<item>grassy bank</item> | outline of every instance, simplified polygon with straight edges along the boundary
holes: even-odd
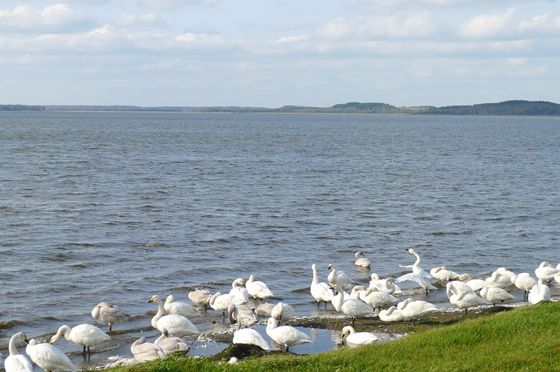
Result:
[[[247,359],[235,365],[229,365],[205,359],[179,357],[118,369],[114,371],[191,371],[195,370],[214,371],[247,371],[266,370],[321,371],[325,370],[354,371],[377,370],[412,370],[416,371],[433,370],[441,371],[478,370],[492,371],[497,370],[560,370],[560,303],[548,303],[535,306],[516,309],[512,311],[469,319],[456,324],[423,332],[395,341],[353,349],[347,349],[307,356],[280,355],[276,354],[258,358]]]

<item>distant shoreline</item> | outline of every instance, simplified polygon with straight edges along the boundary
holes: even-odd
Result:
[[[346,113],[381,114],[446,115],[475,116],[560,116],[560,104],[544,101],[511,100],[495,103],[486,103],[471,105],[445,106],[441,107],[429,106],[416,106],[398,107],[384,103],[370,103],[352,102],[325,107],[297,106],[284,106],[277,108],[233,106],[193,107],[185,106],[162,106],[152,107],[109,105],[105,106],[93,105],[0,105],[0,111],[48,111],[89,112],[129,112],[174,113],[281,113],[289,114],[318,113],[325,114],[329,113],[336,114]]]

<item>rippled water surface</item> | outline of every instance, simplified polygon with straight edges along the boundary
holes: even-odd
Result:
[[[4,353],[10,335],[20,329],[35,337],[55,331],[59,325],[91,322],[91,307],[102,300],[115,302],[136,318],[115,328],[122,332],[103,357],[125,352],[140,332],[155,336],[148,319],[155,306],[146,303],[151,294],[172,294],[184,301],[186,291],[199,286],[227,292],[233,279],[252,275],[268,283],[277,298],[292,304],[301,315],[315,310],[308,289],[311,278],[310,265],[317,262],[321,276],[326,279],[328,263],[335,263],[358,283],[367,283],[370,272],[353,269],[353,253],[360,248],[374,261],[372,270],[386,276],[403,273],[398,264],[411,264],[414,258],[405,252],[407,245],[418,247],[425,269],[446,264],[456,271],[484,275],[502,265],[516,271],[532,271],[543,260],[560,261],[558,245],[560,213],[560,118],[344,115],[170,114],[154,113],[0,113],[0,350]],[[209,314],[193,321],[206,330],[221,323]],[[60,346],[69,351],[80,350],[63,342]]]

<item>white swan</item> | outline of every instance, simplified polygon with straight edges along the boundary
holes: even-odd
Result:
[[[77,371],[76,367],[72,363],[68,357],[58,348],[48,343],[42,343],[38,344],[35,339],[31,339],[26,348],[26,352],[34,363],[46,371]]]
[[[511,279],[511,276],[503,273],[497,270],[491,274],[491,276],[485,279],[486,283],[486,286],[488,286],[500,288],[504,289],[509,288],[513,286]]]
[[[431,269],[430,271],[430,275],[441,282],[447,282],[452,280],[456,280],[459,276],[459,274],[453,271],[448,269],[447,266],[439,266],[441,267],[436,267]]]
[[[249,299],[249,295],[248,291],[244,286],[244,282],[242,278],[236,278],[232,283],[232,288],[229,293],[232,298],[232,304],[236,305],[248,303]]]
[[[468,286],[474,291],[478,291],[484,287],[488,284],[485,280],[481,279],[473,279],[471,275],[466,273],[464,274],[459,275],[458,280],[459,281],[464,283]]]
[[[258,332],[254,330],[249,328],[239,329],[234,332],[233,341],[234,344],[250,344],[255,345],[259,347],[264,350],[270,350],[268,343],[264,339]]]
[[[416,262],[412,265],[407,265],[405,266],[399,265],[399,267],[412,269],[412,272],[401,276],[394,281],[398,283],[405,281],[412,281],[418,283],[425,291],[428,295],[429,290],[433,290],[437,288],[431,284],[431,275],[427,273],[420,267],[421,259],[418,253],[412,248],[407,248],[406,251],[416,257]]]
[[[142,337],[137,340],[133,342],[130,348],[135,360],[139,362],[144,362],[158,359],[165,356],[164,351],[158,346],[153,343],[146,342],[146,337]]]
[[[319,282],[316,265],[312,263],[312,274],[313,276],[311,284],[310,291],[312,296],[317,302],[317,306],[319,307],[321,302],[325,302],[325,309],[329,301],[330,303],[332,299],[334,295],[332,290],[327,283]]]
[[[271,316],[272,309],[276,306],[270,303],[266,302],[264,303],[260,303],[256,306],[254,312],[255,310],[256,315],[260,316],[269,317]]]
[[[187,295],[188,299],[196,306],[205,308],[208,306],[211,295],[209,291],[205,289],[195,289],[194,291],[190,291]]]
[[[33,367],[31,362],[23,355],[18,353],[17,349],[15,344],[18,339],[27,342],[27,336],[22,332],[18,332],[13,335],[10,339],[9,344],[9,355],[4,361],[4,367],[7,372],[33,372]]]
[[[170,294],[168,295],[164,304],[164,309],[168,314],[172,314],[181,315],[188,318],[196,315],[197,313],[192,305],[185,302],[175,301],[174,296]]]
[[[304,343],[308,343],[312,342],[309,336],[302,332],[291,326],[278,326],[277,320],[272,317],[270,317],[267,322],[266,332],[268,335],[276,344],[284,346],[288,352],[290,346]]]
[[[560,272],[560,269],[556,268],[553,267],[549,262],[545,261],[543,261],[538,267],[535,271],[535,272],[537,279],[541,279],[545,282],[548,282],[552,280],[554,276]]]
[[[232,304],[232,296],[228,294],[230,293],[223,294],[220,292],[216,292],[211,296],[209,300],[209,304],[211,308],[217,311],[221,311],[223,316],[225,317],[225,313],[230,305]]]
[[[129,318],[129,315],[124,312],[116,305],[106,302],[99,302],[93,309],[91,313],[92,316],[97,322],[109,325],[109,331],[112,331],[112,326],[113,324],[125,321]]]
[[[531,277],[529,273],[521,273],[517,275],[514,275],[511,279],[514,286],[519,289],[524,291],[524,299],[526,299],[531,288],[536,284],[536,280],[532,277]]]
[[[540,302],[551,301],[551,294],[550,289],[545,283],[544,285],[543,279],[539,279],[530,291],[528,297],[528,302],[531,304],[536,304]]]
[[[502,303],[507,301],[511,301],[515,299],[515,297],[504,289],[497,287],[490,287],[488,286],[481,289],[480,293],[482,297],[494,305],[499,302]]]
[[[163,330],[165,331],[154,341],[154,344],[162,350],[165,355],[169,355],[178,352],[187,354],[190,350],[190,346],[180,338],[178,337],[169,336],[167,330]]]
[[[346,274],[342,271],[337,271],[335,264],[330,264],[327,269],[331,270],[328,275],[327,280],[330,286],[338,291],[343,291],[348,290],[352,287],[351,281]]]
[[[385,279],[381,279],[377,273],[371,273],[371,279],[369,283],[369,288],[375,289],[379,291],[386,292],[392,295],[402,293],[402,291],[400,287],[394,283],[394,279],[390,277]]]
[[[356,257],[355,263],[354,261],[355,266],[366,268],[370,268],[371,266],[371,261],[370,259],[365,257],[363,251],[357,251],[355,254],[355,259]]]
[[[450,303],[456,306],[460,309],[465,309],[465,317],[467,313],[469,308],[482,305],[487,304],[487,301],[475,294],[474,290],[471,287],[464,283],[456,281],[447,283],[446,288],[446,295],[448,296]]]
[[[81,324],[71,328],[67,325],[60,326],[56,334],[52,336],[49,342],[52,344],[56,343],[62,335],[68,341],[83,346],[83,352],[90,354],[90,347],[107,341],[111,339],[110,336],[105,333],[95,326],[88,324]]]
[[[378,340],[378,338],[373,333],[367,332],[355,332],[354,328],[350,326],[345,326],[342,330],[342,338],[346,345],[350,347],[354,347],[363,345],[370,344]]]
[[[352,326],[354,326],[356,317],[362,317],[374,314],[373,308],[361,300],[355,297],[351,297],[344,300],[344,292],[340,292],[335,296],[333,298],[332,303],[334,308],[339,312],[352,317]]]
[[[248,292],[253,298],[265,300],[273,296],[273,293],[264,282],[260,281],[255,281],[254,275],[250,275],[249,279],[245,283],[246,288]]]
[[[381,321],[388,322],[404,321],[404,316],[400,310],[398,310],[396,306],[391,306],[389,309],[385,310],[381,310],[379,313],[379,318]]]
[[[288,320],[292,318],[296,315],[295,311],[291,305],[281,302],[280,302],[275,305],[271,311],[271,316],[275,318],[276,320],[280,321],[285,320],[283,321]]]
[[[560,284],[560,273],[559,273],[554,276],[554,280],[559,284]]]
[[[412,320],[414,324],[414,322],[429,313],[435,311],[437,311],[437,307],[433,304],[426,301],[416,300],[408,298],[398,304],[397,308],[402,314],[405,320]]]
[[[230,304],[227,311],[229,321],[232,325],[237,324],[241,327],[249,327],[257,323],[257,319],[256,315],[251,308],[245,304],[241,304],[237,305],[233,304]]]
[[[370,288],[363,294],[362,294],[361,298],[365,303],[369,305],[375,309],[384,307],[388,305],[392,305],[398,302],[398,299],[392,295],[386,292],[380,291]]]
[[[199,333],[198,329],[190,320],[183,316],[175,314],[171,314],[165,315],[165,310],[162,301],[158,295],[153,295],[148,302],[156,303],[158,307],[158,311],[151,320],[151,325],[162,333],[166,330],[170,336],[181,336]]]

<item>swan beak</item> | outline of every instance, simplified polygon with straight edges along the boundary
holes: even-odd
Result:
[[[29,344],[29,340],[26,335],[25,337],[24,335],[23,340],[26,344]]]

